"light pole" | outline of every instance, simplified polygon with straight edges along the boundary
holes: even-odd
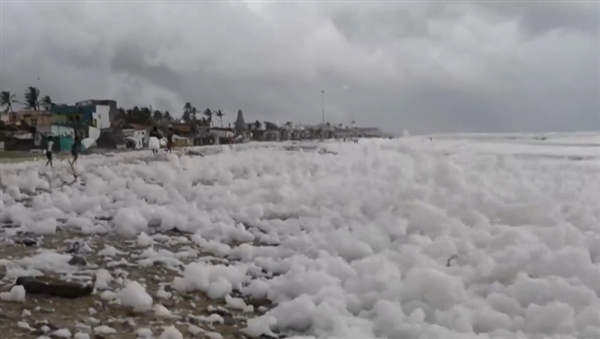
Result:
[[[324,107],[325,99],[325,91],[323,90],[321,90],[322,98],[322,122],[324,126],[325,124],[325,111]]]

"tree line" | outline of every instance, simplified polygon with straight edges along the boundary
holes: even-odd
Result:
[[[14,112],[13,104],[21,104],[26,109],[38,111],[39,110],[50,110],[53,104],[54,104],[50,96],[40,96],[40,90],[36,87],[30,86],[26,90],[23,96],[23,100],[18,100],[15,94],[8,91],[2,91],[0,94],[0,103],[5,113]],[[149,124],[174,121],[175,119],[169,111],[152,110],[151,106],[147,107],[141,107],[135,106],[129,109],[119,108],[116,118],[126,123]],[[204,127],[213,127],[213,117],[217,119],[221,127],[223,127],[223,118],[225,114],[222,110],[212,110],[208,108],[201,113],[190,102],[186,102],[183,108],[182,121],[193,126]]]
[[[151,107],[142,107],[134,106],[133,108],[127,109],[119,108],[118,110],[117,119],[126,123],[147,124],[153,124],[165,122],[170,122],[176,120],[169,111],[152,110]],[[213,117],[217,118],[221,127],[223,127],[223,118],[226,114],[221,110],[212,110],[208,108],[201,113],[193,106],[188,101],[184,106],[181,120],[185,123],[193,126],[202,127],[210,127],[214,126],[213,121]]]
[[[0,103],[5,113],[14,112],[13,104],[19,104],[24,105],[25,109],[36,110],[48,109],[53,105],[52,99],[48,95],[41,97],[40,90],[36,87],[29,86],[26,90],[23,96],[23,101],[18,100],[15,94],[8,91],[2,91],[0,94]]]

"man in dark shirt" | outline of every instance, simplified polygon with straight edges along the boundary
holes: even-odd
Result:
[[[173,128],[171,127],[170,126],[167,135],[167,152],[171,153],[170,152],[172,151],[173,143],[173,137],[174,133],[173,132]]]
[[[54,144],[52,136],[48,136],[47,143],[46,155],[47,159],[46,168],[49,164],[52,168],[53,166],[53,146]]]
[[[79,177],[78,176],[75,170],[74,165],[78,159],[78,156],[81,150],[81,138],[79,133],[75,129],[74,136],[74,141],[72,145],[71,150],[72,159],[69,163],[72,171],[75,178]]]
[[[71,166],[73,166],[78,159],[78,156],[81,150],[81,139],[80,134],[76,131],[75,130],[74,137],[74,141],[72,145],[71,150],[72,157]]]

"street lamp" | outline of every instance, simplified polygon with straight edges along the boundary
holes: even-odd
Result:
[[[321,90],[322,98],[322,122],[324,126],[325,124],[325,111],[324,107],[325,99],[324,100],[325,95],[325,91],[323,90]]]

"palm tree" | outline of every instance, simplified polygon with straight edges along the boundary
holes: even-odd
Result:
[[[169,111],[165,111],[164,115],[164,119],[168,120],[166,121],[171,121],[172,119],[172,117]]]
[[[27,109],[31,109],[36,111],[39,109],[40,103],[39,99],[40,93],[39,88],[29,86],[27,89],[24,96],[25,100],[24,102],[26,106]]]
[[[224,113],[220,110],[219,110],[214,114],[219,118],[221,127],[223,127],[223,116],[226,114]]]
[[[213,113],[208,107],[203,113],[207,118],[209,126],[209,127],[212,126],[212,119]]]
[[[159,122],[163,120],[163,115],[159,110],[155,110],[153,114],[153,119],[155,122]]]
[[[182,116],[182,120],[187,124],[189,124],[191,121],[191,114],[188,110],[184,110],[184,112]]]
[[[119,109],[118,107],[116,118],[117,120],[121,120],[125,121],[127,118],[127,114],[125,110],[121,106]]]
[[[45,110],[49,110],[52,106],[53,104],[52,100],[49,95],[48,97],[47,95],[43,97],[41,101],[41,105],[45,107],[44,108]]]
[[[182,118],[186,123],[190,123],[188,122],[191,121],[192,108],[193,108],[190,102],[186,102],[184,106],[184,112],[182,116]]]
[[[139,122],[142,123],[149,123],[152,119],[152,114],[151,110],[147,107],[142,107],[140,110]]]
[[[0,95],[0,102],[2,107],[6,106],[5,111],[6,112],[14,112],[12,106],[13,103],[19,103],[16,99],[16,95],[12,94],[8,91],[2,91]]]

